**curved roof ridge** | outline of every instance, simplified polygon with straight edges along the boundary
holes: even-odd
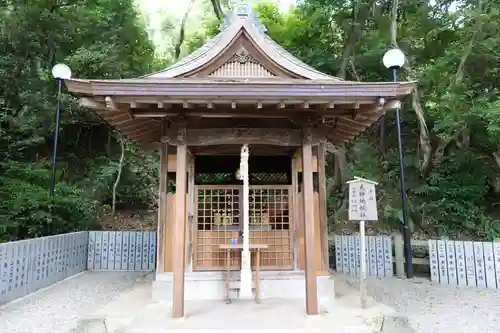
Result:
[[[258,13],[252,10],[250,5],[242,3],[243,4],[236,4],[232,12],[226,13],[224,22],[220,25],[220,32],[197,50],[163,70],[140,77],[143,78],[174,78],[192,72],[210,62],[218,56],[234,39],[243,28],[262,52],[275,63],[286,70],[306,79],[318,79],[338,81],[343,81],[342,79],[328,75],[308,65],[296,57],[267,35],[267,29],[258,17]]]

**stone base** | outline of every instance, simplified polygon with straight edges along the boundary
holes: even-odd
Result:
[[[303,271],[261,271],[261,299],[305,299],[305,275]],[[225,294],[225,283],[226,273],[222,271],[216,271],[212,272],[195,272],[185,273],[185,301],[198,300],[224,300]],[[329,312],[333,310],[335,298],[334,280],[328,276],[317,276],[318,290],[318,298],[320,310]],[[152,294],[153,300],[164,302],[168,304],[172,303],[173,282],[172,273],[158,273],[153,283]],[[240,273],[239,272],[232,272],[232,280],[237,280]],[[238,292],[232,292],[230,297],[234,299],[238,298]]]

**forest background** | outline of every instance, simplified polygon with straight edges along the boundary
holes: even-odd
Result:
[[[58,152],[56,200],[49,199],[50,165],[55,124],[56,84],[49,73],[53,65],[61,61],[69,65],[76,78],[129,78],[164,68],[200,46],[217,32],[223,14],[232,4],[223,0],[169,0],[164,3],[147,0],[4,0],[0,2],[0,242],[91,228],[122,229],[155,229],[157,193],[158,155],[142,150],[116,133],[88,110],[80,108],[76,100],[67,93],[62,98],[62,119]],[[400,47],[409,59],[399,77],[403,80],[419,80],[418,89],[403,103],[402,122],[407,187],[412,227],[415,237],[450,236],[454,238],[490,239],[500,237],[500,92],[500,0],[451,1],[447,0],[352,0],[248,1],[255,6],[271,37],[306,63],[326,73],[350,80],[365,81],[389,81],[392,75],[381,64],[382,55],[389,47]],[[345,181],[355,175],[378,181],[379,222],[370,226],[373,232],[397,230],[402,223],[395,116],[392,112],[351,143],[327,157],[329,225],[332,230],[353,229],[346,221],[347,199]]]

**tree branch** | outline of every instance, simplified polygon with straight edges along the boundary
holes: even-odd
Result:
[[[365,26],[366,22],[369,18],[370,10],[374,1],[373,0],[366,3],[362,1],[357,1],[352,10],[352,20],[351,29],[347,40],[345,44],[339,69],[337,73],[337,77],[345,79],[348,65],[351,57],[354,51],[355,47],[361,36],[363,27]]]
[[[193,6],[194,2],[194,0],[190,0],[190,2],[184,14],[183,18],[181,22],[179,37],[178,43],[176,44],[175,49],[175,54],[174,59],[177,60],[179,59],[181,51],[181,47],[184,41],[185,37],[185,26],[191,10]]]
[[[454,83],[453,81],[454,86],[458,85],[462,82],[464,73],[465,64],[472,51],[473,47],[477,40],[483,25],[482,4],[482,0],[478,0],[477,9],[473,31],[472,36],[462,57],[456,72]]]
[[[210,0],[212,5],[212,7],[217,18],[218,19],[220,20],[223,16],[222,6],[220,2],[220,0]]]
[[[398,16],[399,0],[393,0],[392,2],[391,17],[391,38],[390,42],[392,47],[395,48],[399,49],[399,46],[397,40],[397,20]]]

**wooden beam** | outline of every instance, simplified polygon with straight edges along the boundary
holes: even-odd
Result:
[[[318,156],[317,161],[318,165],[319,201],[320,226],[321,254],[322,259],[321,266],[321,272],[328,272],[329,266],[329,257],[328,234],[327,204],[326,189],[325,155],[326,151],[325,147],[325,143],[320,143],[318,146]]]
[[[309,109],[310,105],[309,102],[306,101],[304,102],[303,103],[298,105],[297,108],[300,109]]]
[[[360,131],[356,129],[348,128],[337,125],[338,126],[334,127],[329,135],[330,136],[334,135],[335,136],[340,136],[338,137],[349,139],[349,140],[355,137],[356,135],[356,133],[360,132]]]
[[[99,114],[102,118],[113,126],[115,127],[120,126],[124,124],[133,124],[139,120],[131,119],[128,114],[124,113],[120,113],[120,117],[109,117],[105,114],[99,113]]]
[[[140,137],[144,135],[156,133],[160,134],[161,132],[159,128],[154,128],[152,125],[151,127],[141,131],[129,134],[130,132],[129,133],[125,132],[124,135],[131,137]],[[162,136],[160,135],[159,135],[160,137]]]
[[[106,98],[105,96],[105,101],[106,109],[114,111],[118,111],[119,109],[117,105],[114,101],[112,97],[108,96]]]
[[[191,129],[187,130],[187,145],[192,146],[203,146],[229,144],[256,144],[265,145],[288,146],[301,146],[301,130],[281,128],[214,128],[212,129]],[[318,128],[311,132],[311,142],[316,144],[322,140],[325,140],[326,133],[324,128]],[[177,134],[172,130],[168,135],[162,137],[162,142],[166,142],[172,145],[179,145]]]
[[[330,109],[330,110],[335,108],[335,103],[333,102],[327,102],[329,103],[325,103],[318,105],[318,109]]]
[[[168,184],[168,145],[165,143],[161,143],[160,148],[160,158],[159,181],[159,192],[158,215],[157,238],[157,258],[156,273],[162,273],[165,271],[164,248],[166,237],[165,233],[167,221],[167,206]]]
[[[96,101],[90,98],[80,98],[80,99],[79,103],[81,107],[89,108],[97,110],[106,110],[106,105],[102,103]]]
[[[199,108],[185,109],[181,106],[177,105],[167,110],[153,107],[149,108],[133,109],[132,113],[134,117],[160,117],[180,115],[187,117],[228,118],[282,118],[305,117],[306,112],[310,114],[312,112],[319,116],[331,117],[340,116],[352,117],[354,109],[341,106],[336,106],[332,103],[315,105],[309,104],[307,109],[303,103],[296,106],[291,105],[288,107],[283,103],[283,108],[275,107],[258,102],[256,107],[235,105],[236,109],[226,106],[216,106],[211,102],[208,101],[205,108]],[[362,105],[358,111],[360,117],[366,115],[367,119],[372,116],[376,116],[380,111],[374,110],[373,105]]]
[[[133,135],[139,133],[139,134],[152,129],[155,130],[157,126],[155,126],[156,124],[147,123],[145,124],[141,124],[135,127],[131,127],[128,129],[124,129],[120,128],[119,130],[125,135]]]
[[[184,317],[184,284],[185,262],[185,256],[186,222],[185,209],[186,205],[187,167],[187,155],[186,134],[185,129],[180,129],[176,132],[179,139],[179,144],[177,147],[176,184],[176,192],[175,197],[176,203],[174,233],[173,264],[173,293],[172,314],[173,318],[180,318]]]
[[[189,111],[185,112],[177,110],[171,110],[167,111],[157,110],[148,111],[132,112],[133,116],[137,118],[154,118],[171,117],[178,116],[182,115],[188,117],[218,118],[276,118],[289,118],[289,115],[283,112],[277,113],[266,113],[260,110],[260,113],[254,112],[244,112],[234,111],[232,112],[226,109],[225,113],[215,109],[207,112],[193,111],[194,112]]]
[[[314,211],[313,170],[312,172],[312,128],[305,128],[302,147],[302,159],[303,181],[303,186],[302,191],[304,207],[303,207],[305,235],[305,264],[306,296],[306,313],[309,315],[318,315],[318,302],[315,249],[315,230],[314,226],[315,222]]]
[[[366,124],[367,123],[361,123],[353,120],[346,117],[338,117],[337,124],[343,124],[353,129],[361,131],[365,129],[370,123]]]
[[[130,140],[139,141],[143,141],[143,137],[147,137],[148,141],[153,139],[150,138],[158,137],[158,139],[161,137],[161,131],[159,130],[152,130],[146,132],[140,133],[136,135],[132,135],[128,136],[126,135]],[[157,141],[159,141],[158,140],[154,140]]]
[[[254,107],[259,100],[263,105],[284,108],[284,105],[290,106],[301,105],[306,101],[300,96],[284,98],[278,96],[271,98],[264,98],[260,95],[249,97],[245,97],[239,96],[234,98],[217,95],[189,98],[180,97],[176,98],[171,98],[162,101],[173,106],[178,105],[182,106],[185,102],[194,105],[206,105],[208,101],[218,106],[223,105],[230,106],[233,101],[239,106]],[[356,102],[363,104],[372,104],[377,102],[378,98],[371,96],[334,96],[312,97],[306,98],[310,106],[326,104],[332,102],[338,105],[351,105]],[[112,97],[116,103],[129,104],[133,99],[137,103],[141,103],[157,105],[160,100],[158,96],[150,96],[144,95],[138,96],[124,95],[118,96],[116,95]],[[99,98],[94,98],[99,102]]]
[[[149,119],[133,119],[135,120],[130,120],[126,122],[122,122],[113,124],[119,131],[125,131],[136,128],[142,126],[146,124],[150,124],[154,125],[154,123]],[[123,124],[128,122],[128,124],[124,125]]]

